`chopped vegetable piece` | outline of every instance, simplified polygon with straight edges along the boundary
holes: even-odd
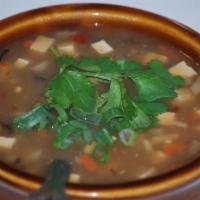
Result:
[[[95,134],[95,138],[97,143],[102,145],[109,146],[109,147],[113,145],[114,143],[113,137],[111,135],[105,128],[101,130]]]
[[[110,156],[109,154],[109,150],[106,146],[102,145],[97,145],[95,149],[96,150],[94,150],[92,155],[95,160],[101,163],[105,163],[109,160]]]
[[[58,50],[61,55],[71,55],[69,56],[77,57],[78,56],[78,52],[76,50],[74,46],[74,44],[68,44],[66,45],[58,46]]]
[[[69,178],[69,182],[75,183],[79,183],[80,181],[80,175],[75,173],[70,173]]]
[[[52,46],[55,41],[55,39],[44,36],[38,36],[35,40],[30,47],[30,49],[36,52],[41,53],[46,53],[48,49]]]
[[[186,62],[184,61],[182,61],[178,63],[170,68],[169,71],[172,75],[176,76],[179,75],[177,76],[182,76],[183,78],[188,79],[193,77],[197,75],[197,73],[192,67],[188,66]]]
[[[84,153],[87,154],[91,155],[94,150],[96,146],[96,142],[92,142],[91,144],[86,144],[84,148]]]
[[[33,43],[33,41],[31,40],[25,40],[23,43],[24,46],[26,47],[30,47]]]
[[[41,104],[37,104],[32,110],[32,111],[26,113],[20,116],[15,118],[13,121],[13,127],[19,129],[23,131],[29,130],[33,128],[35,128],[40,129],[45,127],[48,121],[49,114],[45,106]]]
[[[120,140],[122,143],[123,144],[127,146],[128,146],[132,145],[137,136],[136,132],[129,128],[130,129],[125,129],[119,132],[119,136]]]
[[[28,66],[28,65],[30,62],[30,61],[23,58],[18,58],[15,63],[15,67],[19,69],[23,69]]]
[[[47,68],[49,63],[47,62],[49,61],[42,61],[42,62],[35,65],[36,66],[31,67],[31,70],[37,73],[39,73],[45,71]]]
[[[8,137],[0,136],[0,148],[11,149],[12,149],[16,141],[16,138],[14,137]]]
[[[187,147],[182,143],[172,143],[174,144],[169,144],[164,146],[164,151],[167,155],[171,155],[183,152],[183,150]]]
[[[82,34],[77,34],[73,36],[72,37],[73,42],[80,44],[84,44],[87,43],[88,40],[86,36]]]
[[[91,44],[92,48],[100,54],[107,54],[113,51],[113,49],[105,40],[101,40],[96,42],[95,42]]]
[[[81,157],[79,158],[81,163],[87,170],[92,171],[96,171],[98,167],[97,163],[89,156],[87,155],[81,155],[83,156],[79,156]]]
[[[72,134],[72,133],[76,133],[76,129],[72,126],[68,124],[63,124],[63,125],[59,127],[57,131],[58,131],[58,134],[56,138],[53,143],[56,148],[61,149],[67,149],[73,142],[73,138],[69,136],[73,135]]]
[[[8,63],[0,63],[0,70],[2,68],[6,68],[10,67],[10,64]]]
[[[189,103],[195,100],[195,97],[191,90],[187,88],[181,88],[177,90],[176,89],[177,94],[178,94],[176,98],[173,100],[172,101],[173,104],[177,105]]]
[[[162,125],[169,125],[167,126],[175,125],[176,121],[176,114],[172,112],[164,112],[166,113],[159,114],[158,117],[159,123]]]

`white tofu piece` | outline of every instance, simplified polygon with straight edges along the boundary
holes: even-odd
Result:
[[[12,149],[16,141],[16,138],[14,137],[10,137],[0,136],[0,148],[11,149]]]
[[[70,172],[69,178],[69,182],[76,183],[80,182],[80,175],[79,174],[71,173]]]
[[[161,114],[160,115],[159,113],[158,118],[160,125],[168,125],[166,126],[174,125],[176,122],[176,114],[172,112],[166,112]]]
[[[191,102],[195,99],[194,95],[190,89],[186,88],[183,88],[179,89],[175,92],[177,92],[177,97],[173,100],[172,101],[173,104],[178,104],[176,105],[181,104],[182,104],[186,103]]]
[[[49,61],[42,61],[41,63],[37,64],[31,68],[31,70],[38,73],[41,72],[45,71],[47,68],[49,63],[47,62]]]
[[[60,54],[65,55],[71,55],[69,56],[77,57],[78,55],[78,54],[74,46],[74,44],[69,44],[65,45],[59,46],[57,48]]]
[[[170,68],[169,71],[172,75],[177,76],[177,75],[181,76],[186,79],[189,79],[197,75],[197,73],[193,68],[188,65],[187,64],[185,61],[182,61],[178,63]]]
[[[167,56],[152,52],[148,52],[143,58],[142,62],[145,64],[149,63],[151,60],[156,60],[154,59],[158,60],[164,64],[168,61],[168,57]]]
[[[113,49],[105,40],[102,40],[95,42],[91,44],[92,48],[97,52],[100,54],[107,54],[113,51]]]
[[[192,92],[196,95],[198,95],[200,92],[200,77],[198,77],[194,82],[190,88]]]
[[[19,58],[15,61],[14,66],[19,69],[23,69],[28,66],[28,65],[30,62],[30,61],[23,58]]]
[[[30,48],[32,50],[39,53],[46,53],[48,49],[52,46],[55,41],[55,39],[53,38],[48,37],[44,36],[38,36],[33,43]]]

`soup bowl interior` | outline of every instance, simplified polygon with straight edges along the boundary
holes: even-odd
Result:
[[[200,62],[200,38],[199,34],[188,28],[178,23],[160,16],[137,9],[110,5],[90,4],[74,5],[66,5],[43,8],[27,12],[5,19],[0,22],[0,44],[6,44],[33,33],[35,34],[39,34],[66,27],[83,27],[88,29],[92,26],[107,25],[105,26],[121,27],[124,29],[134,30],[158,37],[175,44],[177,46],[185,52],[197,62]],[[158,176],[145,180],[129,182],[121,184],[98,185],[80,184],[67,184],[66,191],[73,199],[121,199],[166,199],[177,199],[180,193],[185,196],[185,192],[192,191],[196,194],[200,182],[198,178],[200,174],[199,159],[197,159],[186,166],[180,168],[166,174]],[[40,187],[43,180],[41,179],[13,169],[2,163],[1,162],[0,173],[0,177],[4,183],[8,184],[19,191],[31,191]]]

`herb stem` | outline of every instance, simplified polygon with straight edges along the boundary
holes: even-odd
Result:
[[[52,46],[51,50],[55,57],[61,57],[61,56],[57,49],[53,47]]]

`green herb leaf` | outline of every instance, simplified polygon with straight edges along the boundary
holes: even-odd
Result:
[[[75,107],[82,109],[84,111],[91,111],[94,109],[95,103],[95,88],[91,82],[83,75],[79,72],[73,71],[70,71],[63,73],[56,76],[50,83],[47,89],[46,94],[48,98],[49,103],[56,104],[57,104],[65,108],[68,108],[71,104]]]
[[[74,143],[74,138],[71,137],[74,132],[76,134],[77,134],[76,130],[77,129],[67,123],[63,123],[65,124],[61,124],[57,129],[57,133],[58,133],[56,137],[53,142],[53,144],[56,148],[61,149],[67,149],[70,145]]]
[[[24,131],[29,130],[34,128],[41,129],[39,128],[43,128],[47,125],[48,121],[48,117],[52,114],[48,112],[45,105],[39,104],[35,106],[34,106],[32,110],[31,111],[24,114],[18,117],[15,117],[13,120],[13,127],[20,130]]]
[[[151,102],[156,100],[160,100],[165,99],[174,98],[177,96],[176,92],[172,89],[168,87],[168,85],[163,82],[163,81],[159,76],[148,70],[144,71],[142,71],[137,73],[131,77],[134,82],[135,82],[136,88],[138,94],[137,98],[142,101]]]
[[[57,57],[55,61],[55,62],[59,67],[59,72],[61,73],[67,69],[68,67],[72,67],[77,65],[77,63],[75,59],[73,57],[69,56],[64,56],[66,57]]]
[[[72,120],[68,123],[76,129],[76,132],[80,132],[83,140],[85,144],[88,144],[92,142],[93,138],[93,136],[90,130],[90,128],[86,125],[80,122],[75,120]]]
[[[110,88],[108,92],[101,95],[106,99],[106,102],[103,107],[102,106],[101,112],[104,112],[112,108],[119,107],[121,104],[121,87],[119,81],[118,81],[114,79],[111,80]]]
[[[105,124],[108,123],[114,119],[119,118],[124,118],[124,115],[121,109],[116,107],[115,108],[111,108],[105,112],[103,114],[103,121]]]
[[[73,118],[79,121],[87,124],[96,126],[100,125],[101,120],[102,116],[100,113],[90,112],[85,112],[79,108],[71,108],[70,113]]]
[[[137,104],[142,111],[143,109],[143,113],[144,111],[147,115],[152,116],[157,116],[158,114],[166,112],[168,110],[168,106],[166,104],[162,103],[156,103],[152,102],[150,103],[139,103]]]
[[[173,88],[173,89],[184,85],[184,79],[182,77],[178,76],[172,76],[169,72],[168,70],[160,61],[156,60],[152,60],[148,65],[153,73],[157,74],[168,86],[168,87]]]
[[[95,134],[95,138],[98,144],[104,145],[107,146],[112,146],[114,143],[114,141],[111,134],[104,128],[102,129],[98,132]]]
[[[130,127],[135,130],[140,129],[144,129],[149,127],[150,125],[151,127],[152,122],[148,115],[140,109],[138,105],[126,94],[125,94],[122,101],[122,107],[124,114],[124,115],[129,123],[130,123]]]
[[[65,78],[65,74],[60,74],[54,77],[50,82],[46,90],[45,96],[48,98],[48,103],[55,105],[57,105],[64,108],[64,109],[68,108],[71,104],[72,102],[70,97],[67,91],[68,86]]]

